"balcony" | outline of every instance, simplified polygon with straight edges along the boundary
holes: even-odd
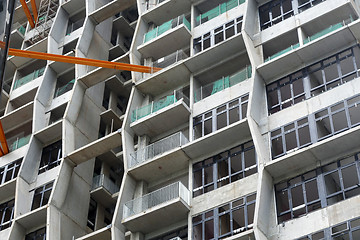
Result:
[[[122,222],[131,232],[141,232],[145,234],[161,228],[166,227],[179,221],[187,219],[190,208],[190,192],[181,182],[177,182],[135,199],[124,204],[123,209],[123,218]],[[157,220],[161,219],[161,221]]]
[[[58,97],[67,92],[71,90],[72,90],[74,83],[75,83],[75,79],[73,79],[67,83],[63,86],[60,87],[56,89],[55,93],[54,98]]]
[[[319,38],[336,30],[340,28],[345,26],[350,23],[353,22],[353,19],[351,15],[350,14],[350,18],[341,22],[331,25],[327,28],[311,36],[309,36],[302,42],[305,44],[306,44]]]
[[[157,95],[175,88],[188,82],[190,77],[190,72],[188,68],[183,64],[183,60],[188,58],[188,54],[181,50],[177,50],[177,51],[164,57],[162,57],[153,62],[151,66],[153,67],[164,68],[156,73],[150,74],[143,73],[143,79],[137,83],[137,88],[143,93],[153,95]]]
[[[72,152],[67,156],[71,161],[78,165],[86,161],[106,153],[117,147],[121,146],[122,144],[121,129],[118,130],[107,135],[84,146],[79,148]]]
[[[188,166],[188,156],[182,151],[181,146],[189,142],[182,132],[178,132],[158,141],[149,145],[142,149],[140,149],[135,152],[130,154],[130,158],[128,160],[128,166],[129,172],[132,176],[138,180],[143,180],[151,182],[164,177],[172,174]]]
[[[180,48],[187,46],[189,46],[191,37],[191,28],[190,24],[183,14],[180,16],[165,23],[146,33],[144,36],[143,44],[136,49],[142,54],[144,58],[152,57],[156,59],[168,54],[169,52],[173,52]]]
[[[188,58],[185,62],[186,67],[192,72],[195,73],[204,69],[210,66],[215,65],[222,61],[230,59],[237,55],[243,54],[245,51],[245,44],[241,32],[243,21],[242,15],[235,11],[231,20],[226,19],[221,26],[214,26],[210,25],[207,29],[212,29],[206,32],[200,31],[197,33],[197,28],[194,29],[194,56]],[[206,24],[212,23],[210,22]]]
[[[311,36],[304,41],[305,44],[295,49],[284,52],[272,60],[260,65],[257,69],[260,74],[266,83],[268,83],[276,78],[280,78],[284,74],[290,71],[296,66],[301,66],[305,62],[312,62],[318,59],[324,58],[329,52],[328,46],[335,50],[338,49],[342,49],[347,46],[357,42],[357,38],[360,36],[360,32],[355,28],[358,28],[360,24],[360,20],[357,20],[350,23],[346,24],[349,20],[341,23],[346,25],[340,27],[340,23],[336,25],[335,23],[333,27],[329,27],[324,30],[319,32],[317,31],[313,34],[312,26],[304,26],[303,29]],[[281,45],[283,40],[279,38],[279,45]],[[273,71],[273,69],[278,69],[278,71]]]
[[[178,16],[184,13],[190,12],[191,6],[191,1],[189,0],[176,1],[170,0],[162,0],[150,1],[153,3],[149,3],[149,0],[142,0],[144,1],[143,6],[144,4],[144,12],[142,16],[144,18],[149,22],[152,22],[158,25],[166,21],[169,17],[174,16]]]
[[[8,139],[9,149],[10,152],[20,148],[28,144],[30,140],[31,134],[23,137],[17,137],[14,139]]]
[[[111,197],[120,190],[120,188],[106,176],[103,174],[94,177],[93,179],[91,191],[90,193],[92,198],[97,202],[101,203],[104,206],[110,206],[116,202],[116,198]]]
[[[196,18],[196,26],[200,25],[232,9],[246,2],[244,1],[246,0],[230,0],[230,1],[220,4],[216,7],[206,12],[201,14],[197,17]]]
[[[230,76],[223,77],[223,78],[211,83],[204,86],[202,86],[194,92],[194,98],[195,102],[197,102],[201,100],[219,92],[225,89],[233,86],[250,78],[252,73],[250,72],[252,71],[251,66],[247,66],[242,70]]]
[[[45,70],[45,67],[43,67],[15,81],[13,86],[13,90],[14,90],[32,81],[37,78],[42,76]]]
[[[189,100],[187,96],[185,96],[181,90],[175,90],[172,95],[169,95],[158,100],[154,101],[147,105],[133,110],[131,118],[131,122],[130,127],[134,130],[136,134],[140,136],[145,134],[152,137],[187,122],[190,114],[189,104]]]

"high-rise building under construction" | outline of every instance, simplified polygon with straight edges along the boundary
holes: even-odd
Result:
[[[31,58],[25,58],[10,54],[7,58],[0,104],[0,116],[10,153],[0,153],[0,238],[6,240],[225,240],[360,239],[360,0],[28,0],[28,13],[21,0],[13,13],[10,48],[39,52],[147,66],[154,68],[152,73],[145,73]]]

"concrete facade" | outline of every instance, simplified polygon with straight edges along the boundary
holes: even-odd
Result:
[[[360,239],[360,149],[358,142],[360,135],[360,2],[356,0],[68,0],[38,0],[37,7],[44,7],[41,23],[32,30],[20,5],[16,8],[10,42],[11,47],[42,52],[158,67],[163,70],[149,74],[8,56],[5,74],[5,80],[1,95],[1,119],[10,148],[10,153],[0,158],[0,239],[19,240],[41,239],[54,240],[119,240],[190,239],[197,240],[220,239]]]

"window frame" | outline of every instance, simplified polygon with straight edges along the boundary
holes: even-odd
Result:
[[[54,181],[50,181],[52,182],[47,183],[32,190],[30,192],[34,191],[33,199],[31,207],[31,211],[42,207],[49,203],[50,198],[51,196],[52,190],[54,186]],[[36,204],[35,197],[36,199],[39,195],[40,196],[40,200],[39,205],[37,208],[34,204]],[[49,197],[47,199],[45,198],[47,194],[50,191]],[[39,191],[41,192],[36,192]]]
[[[249,92],[243,95],[219,106],[203,113],[193,117],[193,140],[195,140],[217,131],[232,124],[247,118],[246,117],[248,107],[249,97]],[[217,124],[218,118],[223,112],[226,112],[227,119],[226,120],[226,125],[220,128],[217,128]],[[238,120],[230,124],[230,110],[235,109],[233,108],[237,108],[238,114]],[[207,134],[205,131],[206,129],[205,124],[209,122],[211,123],[211,129]],[[196,131],[199,124],[201,128],[201,136],[197,136]],[[224,108],[226,109],[218,113],[218,109]],[[236,102],[238,102],[234,105],[231,105]],[[245,106],[245,109],[242,108]]]
[[[193,185],[194,185],[192,193],[194,197],[199,196],[216,189],[232,183],[239,180],[254,174],[257,173],[257,166],[258,164],[256,150],[252,140],[244,143],[205,159],[199,162],[193,164]],[[247,160],[244,153],[254,151],[255,164],[248,167],[246,167]],[[232,161],[235,161],[235,157],[240,155],[241,170],[232,173]],[[224,162],[226,163],[227,175],[220,178],[219,165]],[[206,169],[209,168],[212,173],[212,181],[206,184]],[[201,182],[200,186],[195,187],[196,182],[195,177],[200,173],[201,175]],[[254,171],[255,168],[255,171],[249,175],[246,174],[250,171]],[[226,184],[219,184],[225,180],[227,180]],[[208,188],[213,189],[209,191],[204,191]],[[234,150],[237,150],[235,153]],[[240,148],[239,150],[236,149]]]
[[[213,235],[212,240],[221,239],[225,237],[232,236],[248,230],[252,229],[254,222],[249,224],[248,220],[249,218],[248,214],[250,206],[254,205],[254,210],[256,203],[256,192],[242,197],[238,198],[202,213],[192,216],[192,229],[193,227],[192,239],[197,240],[207,240],[205,232],[207,223],[212,222],[213,228]],[[234,221],[232,221],[234,212],[240,209],[244,209],[244,221],[245,225],[239,229],[234,229]],[[224,214],[229,214],[230,218],[230,231],[223,234],[220,234],[219,228],[220,224],[220,217],[226,215]],[[194,229],[199,226],[201,226],[201,235],[202,239],[198,239],[196,238]],[[238,201],[242,201],[242,203],[238,205],[234,206]],[[221,211],[222,208],[225,211]],[[251,218],[254,219],[254,216]]]
[[[311,98],[332,89],[356,78],[360,77],[359,69],[360,69],[356,61],[357,57],[356,55],[360,55],[359,50],[360,52],[360,44],[355,45],[323,59],[284,77],[270,83],[266,85],[268,112],[269,115],[273,114],[296,104],[300,102]],[[338,76],[332,79],[327,79],[326,68],[336,63],[337,72]],[[348,64],[346,66],[351,66],[351,71],[346,73],[342,67],[342,63],[346,62],[350,57],[352,60],[352,65]],[[320,73],[321,77],[321,82],[314,86],[311,86],[315,78],[311,77],[315,73]],[[294,88],[294,83],[301,84],[302,90],[299,94],[294,93],[295,86]],[[285,88],[291,89],[289,93],[290,98],[282,99]],[[331,63],[327,61],[333,58],[337,59]],[[274,96],[277,96],[274,103],[272,103]],[[359,51],[354,51],[357,47]],[[338,83],[335,87],[333,83]]]
[[[311,212],[327,207],[347,199],[360,195],[360,153],[356,153],[350,156],[348,156],[314,169],[281,182],[274,184],[276,204],[277,220],[278,224],[290,220],[306,215]],[[305,208],[305,212],[299,216],[295,216],[293,212],[299,210],[298,206],[293,206],[292,198],[293,199],[291,190],[299,186],[303,187],[302,188],[303,205],[299,205]],[[349,187],[345,187],[345,179],[342,175],[342,170],[355,166],[357,176],[354,178],[357,179],[357,183]],[[307,201],[306,188],[305,184],[316,180],[316,184],[318,196],[315,200]],[[331,186],[326,182],[326,177],[334,173],[338,173],[339,185],[337,185],[341,188],[336,191],[328,193],[327,190]],[[287,206],[286,210],[280,211],[281,206],[279,205],[280,197],[285,191],[287,195]],[[346,194],[351,191],[355,190],[359,190],[359,193],[353,196],[347,196]],[[339,199],[334,202],[329,202],[328,199],[341,195],[342,199]],[[314,209],[309,209],[310,206],[317,203],[321,205]],[[281,218],[289,214],[286,220],[282,222]]]

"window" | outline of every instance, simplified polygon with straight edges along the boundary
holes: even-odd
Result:
[[[193,138],[196,139],[207,135],[229,125],[246,118],[247,109],[248,103],[248,99],[249,95],[247,94],[239,98],[231,101],[209,111],[202,114],[198,116],[194,117],[193,122],[194,120],[193,129]]]
[[[360,45],[356,45],[318,62],[302,69],[279,80],[267,85],[267,93],[268,107],[269,115],[291,106],[304,100],[320,94],[333,88],[359,77],[359,72],[356,70],[360,68],[360,64],[358,59],[360,55],[359,48]]]
[[[253,174],[257,173],[257,165],[255,149],[252,141],[250,141],[218,154],[200,162],[193,164],[193,197],[195,197],[213,190]]]
[[[349,220],[322,230],[315,233],[311,233],[296,240],[310,240],[331,239],[335,240],[352,239],[360,239],[360,218],[355,218],[350,220]]]
[[[278,221],[279,223],[302,216],[317,209],[326,207],[333,204],[360,194],[360,176],[359,153],[355,154],[355,155],[341,159],[329,164],[275,185],[277,209]]]
[[[9,164],[4,166],[5,167],[0,168],[0,185],[5,183],[17,177],[22,161],[22,159],[19,159]]]
[[[173,239],[177,237],[181,239],[182,240],[187,240],[188,238],[188,230],[187,226],[169,232],[160,236],[150,239],[151,240],[169,240]]]
[[[91,230],[95,230],[96,213],[97,207],[97,202],[91,198],[90,197],[90,201],[88,215],[87,225]]]
[[[30,233],[25,236],[25,240],[46,240],[46,227],[45,227],[43,228],[42,228]]]
[[[294,122],[281,127],[271,132],[271,138],[272,154],[273,158],[276,158],[311,144],[310,130],[309,127],[308,117],[303,118]]]
[[[216,28],[205,34],[199,37],[194,39],[194,50],[195,54],[205,50],[210,47],[215,45],[241,32],[242,23],[243,17],[241,16],[221,26]]]
[[[290,17],[294,15],[294,11],[292,5],[292,0],[274,0],[264,5],[259,8],[261,30],[263,30]]]
[[[32,210],[36,209],[43,206],[47,204],[49,200],[53,186],[53,182],[51,182],[36,189],[35,188],[34,194],[33,201],[31,209]]]
[[[39,170],[39,174],[47,171],[59,165],[60,165],[61,160],[62,156],[62,141],[60,140],[44,148],[42,152],[42,156],[41,158]]]
[[[319,3],[326,0],[273,0],[259,7],[260,22],[260,26],[261,30],[263,30],[276,24],[286,19],[307,9],[314,6]]]
[[[222,239],[243,232],[247,230],[252,229],[253,225],[255,207],[256,193],[240,198],[216,208],[200,214],[192,218],[193,230],[193,238],[191,239],[197,240],[218,239]]]
[[[0,231],[1,231],[11,226],[14,215],[14,207],[15,201],[13,198],[13,200],[0,204]]]
[[[360,94],[315,112],[304,118],[280,127],[270,132],[271,140],[272,159],[274,159],[309,145],[320,141],[344,131],[352,128],[360,124]]]

